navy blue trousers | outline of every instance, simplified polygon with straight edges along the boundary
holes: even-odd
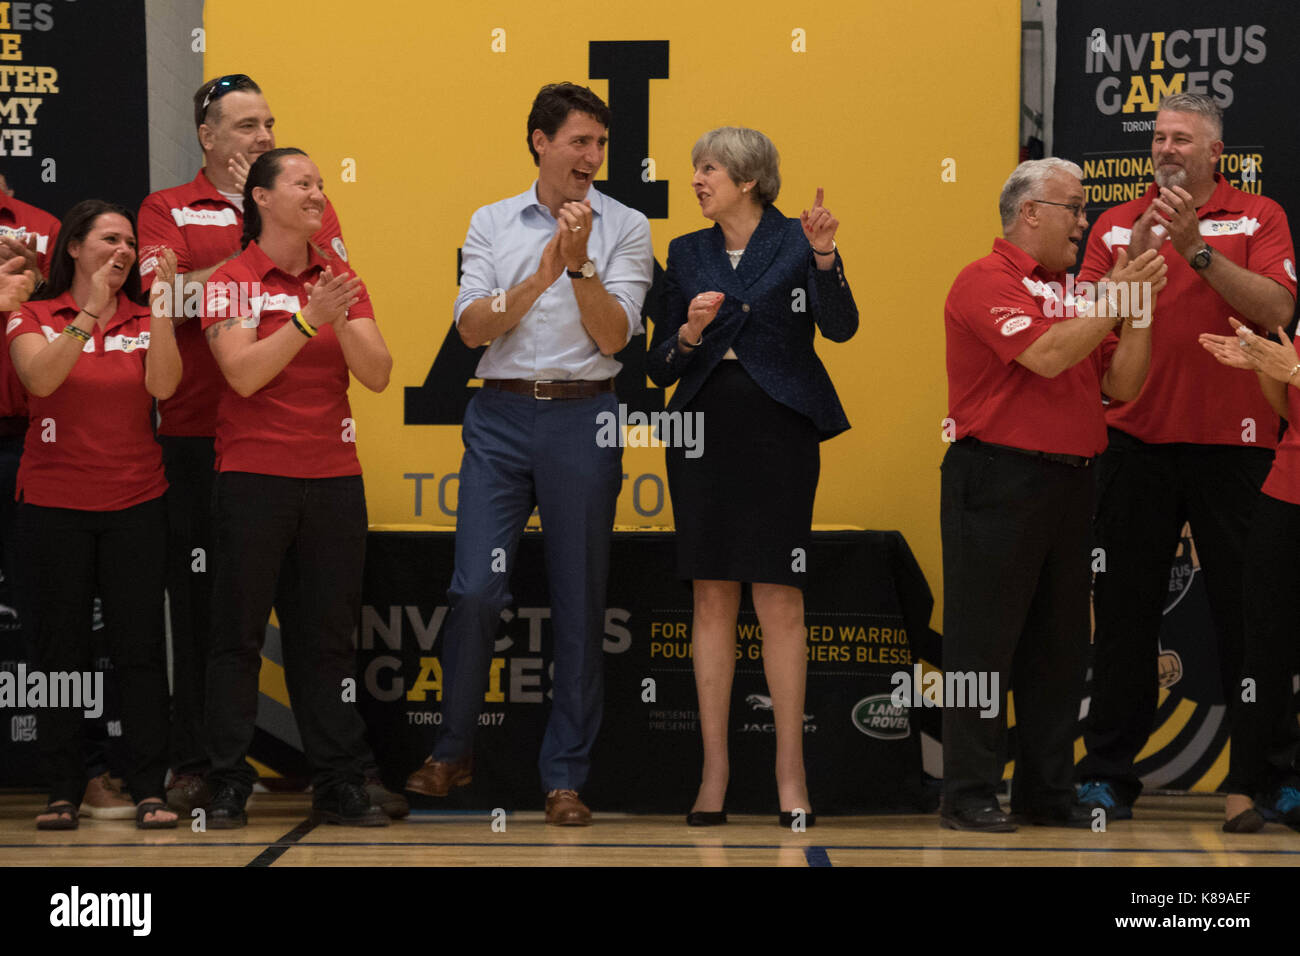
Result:
[[[502,610],[512,603],[509,581],[521,535],[535,505],[542,521],[554,643],[553,698],[538,765],[544,790],[583,788],[603,709],[603,639],[610,539],[621,480],[621,448],[597,446],[598,414],[617,414],[617,399],[612,392],[588,399],[548,401],[484,388],[470,401],[463,424],[464,454],[459,474],[455,563],[441,653],[444,689],[441,730],[433,752],[435,760],[455,760],[469,754],[487,686],[490,661]]]

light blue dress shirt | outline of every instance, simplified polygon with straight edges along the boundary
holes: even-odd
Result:
[[[614,377],[622,367],[612,356],[605,356],[583,326],[571,283],[585,281],[562,274],[532,305],[513,329],[491,342],[475,371],[478,378],[544,380],[602,380]],[[535,272],[544,249],[555,233],[558,222],[536,196],[537,183],[522,194],[480,208],[473,214],[462,252],[462,279],[453,312],[456,323],[470,302],[509,290]],[[604,289],[616,298],[628,316],[628,340],[642,331],[641,308],[653,278],[654,260],[648,219],[638,212],[591,188],[588,194],[594,216],[586,249]]]

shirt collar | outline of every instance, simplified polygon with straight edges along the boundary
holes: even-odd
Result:
[[[250,241],[242,255],[247,258],[247,263],[253,270],[257,278],[261,279],[265,278],[273,271],[278,271],[282,275],[295,280],[326,268],[330,264],[320,254],[314,245],[309,243],[308,250],[308,264],[304,272],[296,276],[290,274],[276,265],[265,253],[260,247],[256,240]]]
[[[206,175],[205,169],[201,169],[196,176],[192,183],[195,189],[196,198],[210,199],[223,204],[232,208],[236,208],[215,186]]]
[[[993,248],[993,253],[1000,255],[1014,265],[1021,275],[1039,278],[1046,281],[1059,280],[1063,273],[1053,273],[1048,270],[1024,250],[1002,237],[994,239]]]
[[[522,215],[525,210],[532,209],[552,218],[550,210],[539,200],[537,190],[540,182],[536,179],[530,188],[515,198],[519,205],[519,211]],[[606,198],[593,185],[589,188],[586,198],[590,203],[593,213],[593,217],[603,215]]]

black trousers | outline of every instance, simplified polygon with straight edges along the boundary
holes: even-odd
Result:
[[[1246,549],[1244,582],[1245,598],[1243,662],[1228,702],[1232,731],[1229,775],[1222,789],[1264,800],[1279,786],[1300,786],[1300,728],[1295,717],[1293,677],[1300,665],[1300,598],[1295,585],[1300,576],[1300,506],[1260,494]],[[1253,693],[1246,692],[1243,681],[1253,681]]]
[[[1085,669],[1089,618],[1091,470],[996,449],[964,439],[950,446],[942,464],[941,521],[945,598],[942,652],[944,670],[996,674],[1000,694],[997,717],[981,717],[979,708],[945,706],[943,714],[943,807],[948,813],[988,805],[995,801],[1006,757],[1006,690],[1014,690],[1017,720],[1012,806],[1018,812],[1052,815],[1065,812],[1073,800],[1073,740]]]
[[[257,776],[247,757],[255,727],[261,647],[273,602],[291,625],[282,629],[285,677],[293,711],[314,776],[314,793],[323,798],[341,783],[363,783],[366,756],[365,728],[354,703],[344,700],[344,680],[355,680],[355,650],[351,638],[359,620],[367,520],[362,477],[299,479],[225,471],[217,476],[214,520],[216,544],[211,625],[211,651],[207,668],[205,733],[213,788],[228,784],[247,797]]]
[[[167,546],[167,585],[172,641],[172,720],[171,767],[177,773],[201,773],[206,769],[207,757],[202,738],[206,666],[209,644],[213,550],[212,511],[215,454],[213,438],[159,436],[169,489],[166,496],[169,532]]]
[[[1095,528],[1097,545],[1105,550],[1106,568],[1094,581],[1095,642],[1091,699],[1084,730],[1087,754],[1077,767],[1077,779],[1109,782],[1123,802],[1132,803],[1143,787],[1134,770],[1134,759],[1149,738],[1158,699],[1157,672],[1158,634],[1168,597],[1170,568],[1184,523],[1190,521],[1207,590],[1218,643],[1220,676],[1226,700],[1230,699],[1242,659],[1242,574],[1246,541],[1259,490],[1271,466],[1272,452],[1264,448],[1185,444],[1147,444],[1112,428],[1109,447],[1098,462]]]
[[[120,511],[100,512],[22,505],[20,512],[21,537],[27,549],[28,573],[24,576],[35,618],[37,660],[45,672],[81,672],[93,670],[92,612],[95,595],[101,596],[105,642],[113,663],[121,698],[125,785],[137,801],[162,796],[167,764],[168,711],[165,636],[163,613],[166,513],[162,497]],[[82,708],[51,708],[42,715],[40,739],[52,801],[81,802],[88,774],[82,744]]]

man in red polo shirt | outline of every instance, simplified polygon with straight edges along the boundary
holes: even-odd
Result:
[[[168,792],[169,806],[183,814],[206,801],[203,778],[208,758],[201,738],[211,590],[207,564],[212,554],[211,506],[215,459],[214,442],[218,401],[226,386],[195,318],[202,313],[202,286],[216,269],[239,254],[243,223],[243,185],[250,162],[275,146],[274,117],[258,85],[244,74],[231,74],[207,82],[194,93],[195,122],[205,164],[191,183],[150,194],[140,206],[139,227],[141,285],[148,289],[154,270],[154,248],[164,246],[176,252],[178,274],[173,293],[182,301],[173,309],[177,340],[184,365],[184,377],[174,397],[159,404],[159,435],[168,479],[169,539],[168,588],[174,656],[173,707],[173,780]],[[346,263],[348,257],[336,212],[327,199],[320,232],[313,237],[314,243]],[[388,792],[374,775],[366,785],[374,801],[393,817],[410,812],[404,796]]]
[[[971,676],[994,691],[995,708],[946,700],[943,721],[944,778],[941,823],[956,830],[1014,831],[995,798],[1003,771],[1005,690],[1014,685],[1017,714],[1017,749],[1011,808],[1037,824],[1086,826],[1090,821],[1074,801],[1072,741],[1088,639],[1089,527],[1092,493],[1091,461],[1106,445],[1101,393],[1130,400],[1140,392],[1150,356],[1151,331],[1132,295],[1103,310],[1064,295],[1065,270],[1074,264],[1085,227],[1080,168],[1071,162],[1050,158],[1022,163],[1009,178],[998,201],[1005,238],[995,240],[992,252],[960,272],[945,303],[950,445],[941,470],[941,524],[945,589],[943,665],[949,676]],[[1152,296],[1163,285],[1165,264],[1154,251],[1130,262],[1124,256],[1111,279],[1119,283],[1145,283]]]
[[[1234,188],[1216,171],[1222,151],[1222,112],[1211,97],[1184,92],[1164,99],[1157,114],[1152,150],[1155,182],[1143,197],[1103,212],[1090,236],[1079,279],[1094,280],[1110,269],[1120,253],[1160,249],[1169,263],[1169,283],[1155,320],[1152,364],[1145,386],[1137,400],[1112,403],[1106,414],[1110,446],[1098,465],[1097,542],[1106,554],[1106,572],[1096,574],[1093,683],[1084,737],[1088,753],[1076,769],[1081,803],[1106,809],[1111,819],[1126,819],[1142,787],[1133,762],[1150,735],[1157,702],[1158,633],[1167,598],[1170,568],[1185,522],[1191,522],[1218,640],[1220,676],[1225,696],[1234,694],[1243,649],[1243,550],[1258,492],[1270,468],[1280,423],[1254,379],[1216,362],[1198,343],[1199,333],[1232,335],[1229,315],[1247,321],[1266,335],[1290,322],[1297,288],[1294,254],[1286,215],[1275,201]]]

